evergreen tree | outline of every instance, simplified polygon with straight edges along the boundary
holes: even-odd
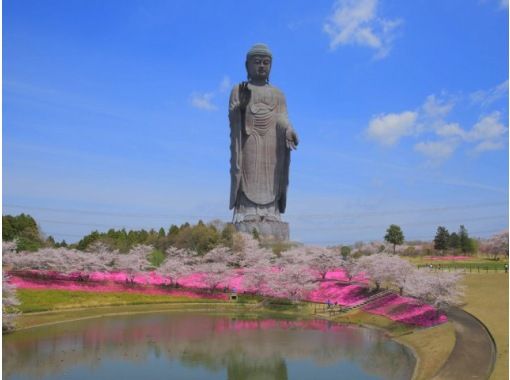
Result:
[[[467,229],[466,229],[464,225],[461,225],[459,229],[459,242],[461,251],[464,253],[470,252],[472,248],[472,244],[471,244]]]
[[[342,256],[345,261],[347,258],[351,253],[351,248],[348,246],[342,246],[340,250],[341,256]]]
[[[459,250],[460,248],[460,242],[459,235],[455,232],[454,232],[450,234],[448,246],[452,249],[455,250]]]
[[[38,226],[34,218],[27,214],[21,214],[17,216],[6,215],[2,216],[2,239],[5,241],[11,241],[17,238],[17,251],[27,250],[34,251],[42,247],[45,243],[42,237]]]
[[[448,231],[445,227],[441,226],[438,226],[436,234],[434,240],[434,249],[441,251],[442,254],[444,254],[444,251],[448,249],[448,247],[450,236]]]

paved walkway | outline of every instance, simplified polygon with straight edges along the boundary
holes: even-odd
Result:
[[[434,380],[463,380],[478,379],[482,380],[489,379],[493,369],[496,357],[496,347],[492,337],[485,326],[480,321],[470,314],[458,308],[452,308],[448,313],[448,318],[454,325],[456,341],[453,349],[449,357],[446,362],[433,379]]]

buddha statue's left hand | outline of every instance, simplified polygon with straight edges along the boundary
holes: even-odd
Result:
[[[288,149],[293,150],[297,149],[297,144],[298,146],[299,141],[298,137],[296,133],[292,128],[288,128],[286,131],[286,145]]]

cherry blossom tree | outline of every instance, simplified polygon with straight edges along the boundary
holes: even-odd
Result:
[[[354,258],[350,257],[347,257],[346,259],[342,261],[342,268],[349,281],[352,281],[352,279],[355,275],[356,274],[357,262]]]
[[[276,297],[287,298],[294,300],[304,299],[308,294],[311,291],[317,288],[317,284],[315,281],[315,277],[311,274],[308,266],[298,263],[293,264],[287,264],[278,271],[275,272],[273,276],[270,276],[268,286],[272,289],[273,293]]]
[[[8,270],[10,270],[16,260],[17,253],[16,252],[16,245],[17,245],[16,241],[2,241],[2,261],[3,267],[7,269]]]
[[[358,259],[354,271],[355,275],[362,275],[366,277],[373,286],[375,286],[375,290],[378,291],[380,287],[390,282],[392,278],[389,269],[388,263],[383,256],[384,254],[381,253],[368,256],[363,256]]]
[[[82,251],[72,250],[65,248],[44,248],[34,252],[28,252],[22,251],[17,253],[9,251],[4,253],[3,260],[3,264],[16,271],[36,270],[51,271],[67,274],[83,270],[84,262],[88,260],[88,255]]]
[[[252,235],[241,233],[237,233],[235,236],[236,245],[232,250],[229,262],[233,267],[246,268],[252,267],[260,261],[266,261],[274,259],[274,254],[268,249],[260,246],[258,240],[254,239]]]
[[[211,250],[203,255],[202,262],[207,263],[216,263],[218,262],[227,264],[232,265],[239,260],[234,256],[229,248],[219,246],[221,247],[216,247]]]
[[[197,258],[188,251],[180,249],[171,246],[166,252],[167,256],[165,260],[156,270],[156,272],[168,280],[170,286],[177,286],[179,278],[192,273],[193,269],[197,262]]]
[[[306,247],[302,246],[297,246],[299,247],[294,247],[286,251],[281,252],[279,257],[275,261],[275,265],[280,268],[286,267],[288,265],[308,265],[309,257],[307,253]]]
[[[497,259],[499,255],[503,255],[508,256],[509,250],[509,235],[508,230],[506,230],[492,236],[488,239],[482,241],[479,248],[480,252],[484,253],[495,259]]]
[[[396,287],[403,293],[404,288],[409,280],[412,276],[415,268],[406,260],[394,255],[383,253],[361,257],[356,263],[354,272],[357,274],[364,274],[370,282],[374,284],[376,292],[381,287],[391,288],[392,287]]]
[[[439,309],[452,305],[456,305],[460,303],[464,293],[464,289],[459,282],[462,278],[462,274],[458,272],[446,272],[440,271],[436,272],[429,270],[421,270],[415,272],[412,279],[408,284],[406,293],[427,303],[434,305]]]
[[[409,284],[415,278],[419,271],[418,269],[406,260],[396,257],[392,259],[393,261],[393,265],[391,270],[392,274],[392,279],[393,283],[399,290],[401,297]]]
[[[115,269],[126,273],[127,277],[126,279],[129,283],[134,284],[135,277],[138,273],[143,272],[153,267],[148,257],[151,252],[153,251],[153,247],[145,245],[136,245],[126,254],[118,254],[116,258],[113,266]]]
[[[271,267],[271,261],[267,258],[260,258],[256,263],[252,265],[245,268],[244,271],[243,283],[245,288],[260,294],[267,292],[272,279],[275,275],[276,269]]]
[[[203,263],[199,264],[196,268],[197,272],[202,274],[202,280],[206,286],[209,291],[212,292],[217,289],[220,284],[225,282],[230,276],[232,274],[232,270],[226,263],[222,262],[214,262],[210,263]]]
[[[310,269],[318,273],[321,279],[324,279],[327,273],[342,266],[343,259],[338,253],[330,249],[318,247],[306,247],[306,261]]]
[[[3,270],[2,277],[2,330],[5,332],[14,330],[15,324],[15,319],[19,313],[16,307],[19,306],[20,303],[16,295],[16,287],[9,282],[9,275]]]

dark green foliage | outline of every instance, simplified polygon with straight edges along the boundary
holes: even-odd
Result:
[[[445,227],[441,226],[438,226],[436,234],[434,240],[434,249],[438,250],[444,253],[444,251],[448,249],[449,243],[450,235],[448,231]]]
[[[223,231],[218,231],[214,226],[205,224],[199,221],[197,225],[191,226],[188,222],[179,227],[172,225],[169,229],[167,234],[163,228],[158,229],[144,230],[133,230],[127,231],[124,229],[119,230],[111,229],[104,233],[100,233],[95,231],[83,238],[76,246],[76,249],[85,250],[94,242],[99,241],[105,244],[111,249],[116,249],[122,252],[127,252],[133,247],[138,244],[150,245],[163,254],[171,246],[194,251],[201,255],[214,248],[219,245],[232,247],[235,229],[232,224],[226,224]]]
[[[17,239],[16,251],[20,252],[21,251],[36,251],[44,245],[36,240],[24,237],[21,237]]]
[[[254,239],[259,240],[260,240],[260,236],[259,233],[256,228],[253,228],[252,231],[252,235]]]
[[[459,229],[459,236],[460,248],[463,253],[473,253],[476,249],[476,244],[469,237],[468,231],[467,230],[464,225],[461,225]]]
[[[341,256],[344,258],[342,259],[347,259],[347,258],[351,253],[351,248],[348,246],[342,246],[340,250]]]
[[[172,224],[169,229],[168,234],[169,237],[173,236],[177,236],[179,232],[179,227],[175,225]]]
[[[226,224],[221,233],[221,245],[232,248],[233,244],[233,237],[236,230],[233,224],[231,223],[227,223],[229,224]]]
[[[149,256],[149,260],[152,266],[153,265],[155,267],[159,267],[161,264],[165,259],[166,258],[164,253],[161,251],[157,249],[155,249]]]
[[[16,216],[6,215],[2,216],[2,240],[7,241],[18,240],[17,251],[27,250],[34,251],[44,246],[46,242],[42,239],[40,231],[35,220],[30,215],[22,214]]]
[[[454,232],[450,234],[448,244],[449,248],[456,250],[461,248],[459,236],[456,232]]]
[[[199,221],[198,225],[191,227],[190,225],[181,227],[174,245],[178,248],[189,249],[196,252],[200,255],[204,254],[218,245],[220,237],[216,229],[211,226],[207,226]]]
[[[262,241],[261,245],[262,247],[271,249],[275,255],[280,256],[281,252],[287,251],[288,250],[296,246],[296,244],[294,243],[282,241],[275,241],[265,240],[267,241]]]
[[[64,240],[61,241],[63,242],[57,243],[59,242],[55,243],[55,247],[57,248],[62,247],[68,247],[68,245],[66,241]]]
[[[100,237],[100,233],[96,230],[91,233],[92,234],[87,235],[83,238],[77,243],[76,248],[79,250],[84,250],[91,244],[99,240],[101,236]],[[111,233],[109,232],[114,230],[111,230],[107,233]]]
[[[397,225],[392,224],[387,230],[384,239],[388,242],[392,244],[393,244],[393,249],[395,254],[395,252],[396,245],[398,245],[403,244],[404,240],[404,236],[402,231],[400,227]]]

